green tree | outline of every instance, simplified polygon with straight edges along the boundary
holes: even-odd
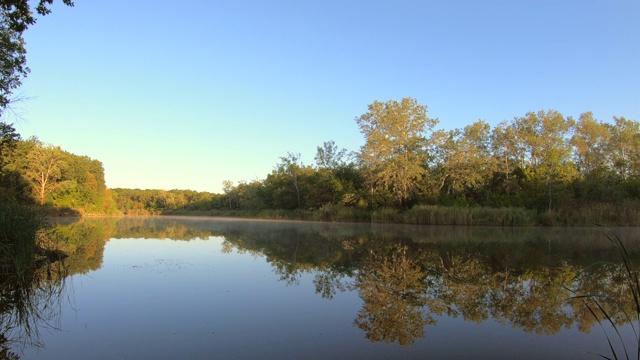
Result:
[[[14,149],[17,143],[21,137],[16,131],[12,124],[8,124],[0,121],[0,174],[2,170],[2,165],[5,157],[9,156],[10,152]]]
[[[277,172],[283,175],[289,179],[290,189],[295,195],[296,203],[295,207],[297,208],[301,207],[301,190],[300,177],[301,169],[303,166],[300,161],[301,153],[296,153],[288,152],[287,156],[280,158],[281,162],[277,166]]]
[[[32,187],[34,194],[41,205],[45,204],[46,196],[61,185],[62,169],[67,165],[61,158],[61,148],[45,144],[36,139],[35,144],[28,156],[29,164],[26,172],[26,176]]]
[[[229,210],[230,209],[232,209],[232,194],[234,189],[233,182],[230,180],[224,180],[223,183],[223,190],[228,199]]]
[[[503,121],[494,128],[491,135],[491,143],[493,155],[497,160],[497,171],[502,174],[508,179],[518,162],[517,156],[518,150],[516,142],[515,130],[514,126],[506,121]]]
[[[514,119],[513,124],[518,145],[517,149],[521,167],[530,192],[527,196],[530,198],[548,201],[548,207],[551,208],[553,198],[558,198],[561,189],[578,175],[571,158],[572,151],[570,143],[569,136],[574,125],[573,119],[565,117],[555,110],[544,111],[542,110],[536,113],[530,112],[523,117]],[[542,205],[540,201],[536,201],[538,206]],[[536,194],[545,196],[542,198]]]
[[[20,177],[19,174],[14,171],[10,171],[5,165],[12,161],[13,154],[20,140],[20,136],[12,125],[0,122],[0,202],[14,202],[17,200],[15,184]]]
[[[495,170],[495,160],[492,156],[490,149],[490,125],[480,120],[460,130],[456,129],[448,132],[442,131],[434,132],[433,142],[435,146],[435,161],[437,165],[434,171],[439,177],[438,191],[446,186],[446,194],[461,193],[468,191],[478,191],[488,180]]]
[[[580,172],[584,174],[589,174],[604,169],[607,165],[607,146],[611,135],[608,127],[601,122],[594,119],[592,112],[587,112],[580,115],[575,127],[575,131],[571,139],[571,143],[574,147],[575,160]]]
[[[355,119],[365,139],[365,144],[361,149],[359,156],[362,166],[366,168],[365,173],[373,191],[390,193],[398,204],[408,206],[411,195],[417,190],[425,173],[426,155],[425,151],[426,143],[425,133],[433,128],[439,121],[427,118],[427,107],[419,104],[414,98],[404,98],[400,101],[391,100],[384,103],[376,101],[368,106],[368,112]]]
[[[331,141],[324,142],[322,147],[318,146],[316,156],[315,155],[316,167],[319,169],[328,169],[332,171],[341,166],[345,166],[345,160],[347,153],[347,149],[339,149],[333,140],[329,140]]]
[[[610,165],[622,179],[626,180],[631,176],[635,176],[640,175],[640,122],[629,120],[623,117],[614,117],[614,124],[607,124],[611,135],[607,148],[609,156]]]

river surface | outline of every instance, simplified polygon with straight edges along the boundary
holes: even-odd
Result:
[[[635,344],[631,326],[615,303],[631,314],[636,314],[619,253],[607,237],[620,236],[631,259],[640,262],[639,230],[632,228],[524,228],[417,226],[235,220],[217,218],[155,217],[60,220],[47,234],[66,254],[63,274],[49,273],[33,284],[26,305],[2,304],[2,356],[25,359],[329,359],[542,359],[599,358],[598,354],[612,356],[607,335],[620,356],[626,347],[634,355]],[[571,296],[601,294],[600,303],[621,333],[622,343],[605,318],[600,326],[593,315],[600,312],[592,302],[592,314],[580,299]]]

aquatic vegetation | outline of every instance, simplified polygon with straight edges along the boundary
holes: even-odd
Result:
[[[44,216],[37,208],[22,205],[12,204],[0,204],[0,275],[6,276],[11,274],[18,275],[30,270],[34,264],[38,239],[38,232],[41,228],[44,222]]]
[[[601,358],[610,359],[617,359],[621,358],[630,359],[630,355],[635,354],[633,358],[640,359],[640,280],[637,267],[634,263],[631,255],[618,235],[614,234],[604,234],[617,252],[622,262],[617,264],[607,262],[597,263],[592,266],[601,266],[605,271],[611,272],[613,276],[611,278],[620,283],[621,288],[632,301],[628,302],[620,302],[617,295],[604,292],[600,289],[594,289],[590,292],[582,292],[572,291],[577,294],[569,299],[581,302],[602,329],[604,333],[612,356],[606,356],[602,354],[598,354]],[[636,343],[631,344],[627,341],[621,329],[621,324],[629,323]],[[576,280],[580,281],[581,273]]]

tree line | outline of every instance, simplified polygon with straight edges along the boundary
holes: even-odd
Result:
[[[114,214],[118,212],[110,191],[106,186],[103,166],[100,161],[65,151],[58,146],[47,144],[34,137],[23,141],[12,125],[0,124],[0,201],[5,203],[28,204],[36,204],[48,208],[58,215],[105,214]]]
[[[0,149],[0,197],[5,200],[30,201],[79,214],[121,214],[136,215],[207,212],[220,214],[265,211],[286,211],[302,214],[312,212],[331,215],[324,220],[336,220],[335,212],[348,211],[347,220],[366,220],[371,213],[391,209],[401,213],[420,206],[506,208],[528,209],[537,213],[562,215],[575,211],[599,211],[596,216],[608,213],[626,213],[628,218],[634,218],[640,211],[640,122],[616,116],[611,122],[600,121],[589,112],[581,114],[577,120],[553,110],[532,112],[492,126],[481,119],[462,128],[450,130],[435,129],[440,120],[427,117],[427,107],[410,97],[398,101],[374,102],[368,106],[368,111],[355,119],[366,142],[357,152],[341,148],[331,139],[316,147],[315,164],[303,164],[300,153],[287,152],[264,179],[238,182],[224,181],[222,194],[187,190],[106,189],[102,164],[97,160],[72,154],[34,138],[22,140],[11,125],[2,123]]]
[[[589,112],[582,113],[577,120],[554,110],[532,112],[500,123],[492,128],[486,121],[479,120],[462,128],[450,130],[434,129],[440,120],[427,117],[427,107],[409,97],[399,101],[375,102],[368,107],[368,112],[355,119],[366,142],[357,152],[350,152],[337,146],[333,140],[317,147],[315,164],[303,164],[299,153],[291,152],[282,157],[265,179],[234,184],[226,180],[223,185],[224,194],[212,196],[209,209],[247,210],[258,209],[314,210],[337,206],[373,211],[386,208],[394,208],[403,211],[419,205],[433,205],[467,207],[479,206],[497,208],[511,207],[535,210],[539,213],[589,208],[602,205],[615,205],[619,211],[632,211],[638,215],[640,191],[640,122],[616,116],[611,122],[600,121]]]

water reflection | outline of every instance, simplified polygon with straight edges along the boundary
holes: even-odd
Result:
[[[62,303],[66,272],[63,264],[59,262],[51,263],[40,263],[36,268],[21,274],[0,274],[0,359],[20,359],[19,352],[28,347],[39,347],[43,345],[40,341],[40,331],[44,329],[57,329],[62,307]]]
[[[316,294],[328,300],[345,291],[357,291],[363,303],[353,322],[369,341],[409,345],[428,334],[431,325],[436,325],[440,316],[460,317],[467,321],[481,323],[490,319],[532,333],[553,335],[565,328],[577,327],[581,332],[590,332],[596,321],[580,301],[567,301],[574,293],[607,294],[611,300],[603,305],[619,325],[629,322],[613,304],[618,303],[628,310],[634,309],[634,303],[622,276],[619,256],[598,229],[481,228],[309,223],[255,221],[237,221],[191,218],[123,218],[119,219],[95,219],[59,225],[50,235],[59,239],[59,247],[71,255],[67,262],[69,273],[84,273],[100,268],[105,244],[111,238],[167,239],[188,241],[218,236],[224,237],[223,250],[263,256],[283,282],[294,287],[306,273],[313,275]],[[633,258],[638,259],[640,247],[635,241],[637,234],[634,229],[617,229]]]
[[[373,342],[381,341],[388,342],[397,342],[402,345],[412,344],[415,340],[424,336],[425,325],[432,325],[436,323],[429,310],[424,308],[433,300],[426,294],[429,287],[424,285],[428,274],[420,265],[422,260],[407,254],[408,247],[402,246],[388,251],[372,250],[368,258],[363,261],[356,277],[354,285],[363,301],[363,305],[353,323],[366,332],[366,338]]]

